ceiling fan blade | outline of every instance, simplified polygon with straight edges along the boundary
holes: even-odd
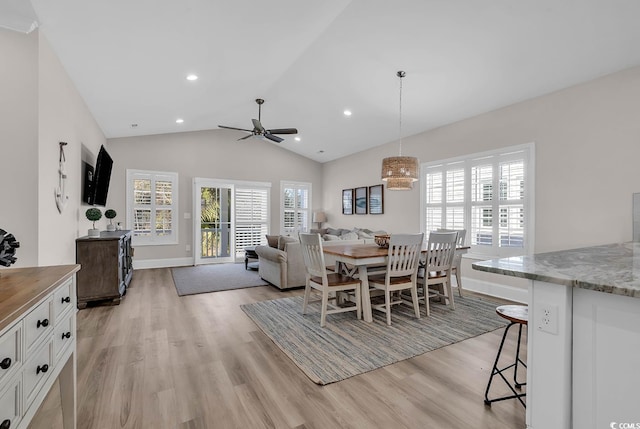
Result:
[[[264,128],[258,119],[252,119],[253,124],[254,126],[254,130],[256,130],[261,134],[265,132],[265,130]]]
[[[265,133],[264,136],[266,138],[277,143],[279,143],[285,140],[277,136],[267,133]]]
[[[238,128],[225,126],[219,125],[217,126],[220,128],[234,130],[244,131],[248,132],[252,132],[252,130]]]
[[[286,128],[284,129],[276,129],[266,130],[267,133],[272,134],[297,134],[298,132],[299,131],[295,128]]]
[[[237,141],[244,140],[249,138],[253,136],[253,134],[250,134],[246,136],[238,139]]]

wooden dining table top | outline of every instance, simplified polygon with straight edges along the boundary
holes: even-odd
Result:
[[[388,248],[383,248],[375,244],[340,244],[338,245],[334,245],[323,247],[323,252],[329,254],[339,256],[346,256],[355,259],[361,259],[379,257],[383,257],[388,255]],[[426,241],[422,246],[422,252],[426,252],[428,250]],[[459,250],[468,250],[470,246],[461,246],[456,248]]]

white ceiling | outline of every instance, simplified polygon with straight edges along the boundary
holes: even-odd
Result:
[[[399,84],[396,71],[405,69],[407,76],[403,81],[403,135],[410,135],[640,64],[640,0],[327,0],[319,1],[283,0],[171,0],[31,0],[33,9],[24,6],[25,0],[0,0],[0,20],[15,22],[0,24],[24,31],[34,26],[27,15],[32,13],[108,138],[217,128],[218,124],[252,129],[251,118],[257,118],[256,98],[265,98],[261,119],[266,128],[298,127],[301,142],[288,135],[280,146],[322,163],[399,138]],[[233,140],[245,136],[244,132],[220,130],[221,135]],[[248,139],[238,144],[276,144],[265,140]],[[190,72],[199,75],[198,81],[188,82],[185,78]],[[354,112],[349,119],[341,113],[347,108]],[[176,118],[184,118],[184,124],[175,124]]]

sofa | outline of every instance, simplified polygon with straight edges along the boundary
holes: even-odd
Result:
[[[267,235],[267,245],[259,245],[255,247],[255,251],[259,259],[258,273],[261,278],[266,281],[282,290],[304,286],[306,281],[305,274],[305,269],[301,246],[298,240],[292,237],[286,236],[273,236]]]
[[[282,290],[305,286],[306,274],[301,246],[297,238],[286,236],[267,235],[267,245],[261,245],[254,247],[259,259],[258,275],[264,280]],[[360,239],[353,230],[338,230],[330,229],[324,230],[311,230],[312,233],[320,233],[323,238],[323,247],[342,244],[363,244],[374,243],[373,235],[369,239],[362,232]],[[325,264],[329,267],[335,266],[335,258],[325,253]],[[339,234],[328,234],[328,232],[338,232]],[[375,233],[384,234],[383,230]]]

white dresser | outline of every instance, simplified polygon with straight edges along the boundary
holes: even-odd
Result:
[[[76,429],[76,291],[75,274],[80,268],[79,264],[59,266],[9,269],[0,271],[0,429],[19,429],[26,428],[55,381],[59,380],[63,419],[65,429]]]

